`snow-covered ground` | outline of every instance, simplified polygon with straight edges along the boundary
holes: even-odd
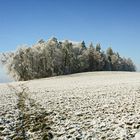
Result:
[[[79,139],[86,140],[140,140],[140,73],[122,72],[91,72],[87,73],[82,73],[64,76],[54,77],[24,82],[18,82],[0,85],[0,139],[4,139],[7,140],[11,139],[18,140],[22,139],[43,140],[51,139],[58,140],[81,140]]]

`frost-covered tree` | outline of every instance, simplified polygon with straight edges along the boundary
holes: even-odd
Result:
[[[101,51],[101,46],[102,45],[98,44],[96,46],[96,51],[99,52]]]
[[[18,49],[14,52],[6,53],[1,53],[0,56],[1,63],[7,68],[8,72],[14,79],[19,81],[23,80],[27,80],[48,77],[58,75],[68,74],[73,73],[88,71],[100,71],[104,70],[123,71],[135,71],[135,66],[133,62],[129,57],[128,59],[120,57],[119,53],[116,53],[110,48],[107,49],[106,53],[103,52],[100,44],[97,44],[95,48],[92,43],[87,48],[86,46],[84,41],[83,41],[79,43],[73,43],[67,40],[63,41],[58,41],[57,38],[53,37],[47,41],[42,40],[42,39],[37,42],[37,43],[30,47],[28,46],[23,46]]]
[[[67,40],[65,40],[61,45],[62,56],[63,64],[62,62],[63,66],[62,64],[63,69],[63,73],[66,74],[68,74],[72,72],[73,62],[74,61],[73,56],[73,50],[72,43]]]
[[[95,49],[92,43],[89,45],[87,52],[88,50],[88,58],[89,68],[87,68],[91,71],[93,71],[95,68],[96,59],[95,61],[96,57],[95,59]]]

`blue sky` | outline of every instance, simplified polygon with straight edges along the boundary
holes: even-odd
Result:
[[[131,57],[134,61],[140,68],[140,55],[139,57],[140,49],[140,1],[138,0],[0,0],[0,52],[15,50],[19,46],[25,44],[31,45],[35,43],[42,38],[46,40],[52,36],[56,36],[59,40],[68,39],[72,40],[77,41],[85,40],[86,44],[92,41],[95,44],[99,42],[102,46],[103,50],[111,46],[114,50],[119,52],[123,56],[127,57]]]

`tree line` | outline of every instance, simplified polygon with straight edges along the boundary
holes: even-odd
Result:
[[[8,72],[15,80],[22,81],[40,78],[43,78],[52,76],[69,74],[81,72],[96,71],[135,71],[135,66],[132,60],[129,57],[128,59],[120,56],[118,52],[114,52],[112,48],[111,47],[106,50],[106,52],[102,51],[101,46],[100,44],[96,44],[95,46],[91,43],[88,47],[86,46],[84,41],[83,41],[79,43],[74,43],[67,40],[63,41],[59,41],[55,38],[52,38],[47,41],[41,40],[31,47],[27,46],[23,46],[18,49],[14,52],[10,53],[3,53],[1,59],[2,64],[7,68]]]

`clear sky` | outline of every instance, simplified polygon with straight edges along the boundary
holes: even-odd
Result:
[[[68,39],[72,40],[77,41],[85,40],[86,43],[93,41],[95,44],[99,42],[104,50],[111,46],[114,50],[119,52],[123,56],[127,57],[131,57],[134,61],[140,68],[140,4],[140,0],[0,0],[0,52],[15,50],[19,45],[26,44],[30,45],[36,43],[40,39],[47,39],[53,36],[57,37],[59,40]]]

